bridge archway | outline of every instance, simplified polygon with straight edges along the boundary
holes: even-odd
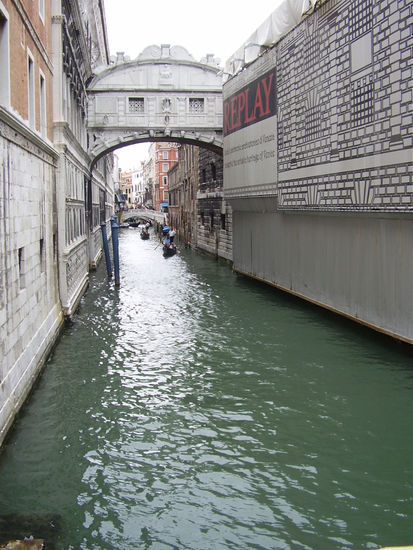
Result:
[[[223,125],[222,74],[213,56],[208,56],[200,62],[195,61],[186,49],[180,46],[148,46],[134,61],[126,61],[120,56],[115,64],[97,71],[88,86],[88,146],[93,165],[104,155],[119,148],[142,142],[161,141],[184,143],[206,147],[222,155],[223,139],[222,129]]]

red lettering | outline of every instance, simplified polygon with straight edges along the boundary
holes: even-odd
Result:
[[[230,131],[231,130],[229,122],[230,107],[228,101],[226,101],[224,105],[224,135],[226,135],[228,131]]]
[[[265,101],[266,107],[264,112],[263,115],[266,115],[270,113],[270,95],[272,84],[273,77],[273,73],[271,73],[268,77],[268,83],[267,85],[266,78],[262,79],[262,84],[264,92],[265,97]]]
[[[239,128],[244,127],[261,119],[271,114],[274,77],[274,73],[270,72],[264,77],[251,83],[250,86],[244,89],[224,102],[224,136]]]
[[[246,110],[245,123],[246,124],[247,124],[255,120],[255,117],[254,112],[253,110],[251,115],[248,115],[248,102],[249,88],[245,90],[245,95],[246,107],[245,112]]]
[[[231,130],[239,126],[239,123],[235,120],[237,112],[237,108],[238,96],[234,96],[231,100]]]
[[[263,112],[263,106],[261,94],[260,87],[261,86],[257,85],[255,101],[254,106],[254,111],[253,109],[254,114],[254,118],[257,118],[257,109],[260,109],[261,113],[259,116],[260,117],[262,116]]]
[[[245,95],[245,91],[243,91],[238,94],[239,95],[238,108],[238,116],[239,126],[243,125],[242,124],[242,111],[245,109],[246,105]]]

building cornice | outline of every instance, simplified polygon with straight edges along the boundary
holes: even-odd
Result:
[[[0,105],[0,120],[17,133],[17,135],[26,139],[32,144],[36,146],[47,155],[50,155],[53,159],[57,159],[59,155],[58,151],[54,148],[52,144],[41,137],[38,133],[34,131],[22,120],[12,112]],[[5,138],[18,143],[18,140],[14,139],[8,135],[4,135]]]

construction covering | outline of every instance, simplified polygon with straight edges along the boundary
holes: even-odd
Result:
[[[281,0],[278,6],[272,13],[256,30],[247,40],[226,62],[224,72],[227,78],[233,76],[239,72],[247,65],[256,59],[263,51],[277,43],[282,37],[301,22],[302,18],[312,12],[318,0]]]

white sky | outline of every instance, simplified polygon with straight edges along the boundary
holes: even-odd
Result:
[[[184,46],[197,62],[210,53],[221,60],[221,66],[248,38],[274,10],[281,0],[255,0],[247,2],[243,0],[208,0],[202,3],[191,0],[104,0],[110,52],[112,56],[118,52],[123,52],[133,60],[143,51],[146,46],[166,44]],[[138,166],[140,160],[145,160],[148,144],[141,144],[120,149],[115,152],[120,160],[120,166],[124,170]]]

